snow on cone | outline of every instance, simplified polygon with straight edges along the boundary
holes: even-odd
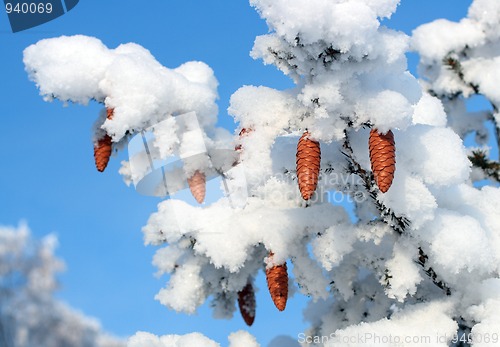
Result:
[[[94,155],[95,163],[96,167],[99,172],[103,172],[107,166],[112,152],[112,141],[111,137],[106,133],[102,138],[98,139],[96,144],[94,144]],[[114,109],[107,109],[107,119],[113,119]]]
[[[298,182],[301,195],[304,200],[309,200],[315,191],[317,186],[319,176],[321,156],[320,143],[310,139],[310,133],[306,130],[299,140],[297,147],[296,162]]]
[[[204,173],[199,171],[200,170],[196,170],[192,176],[187,180],[191,192],[193,196],[199,204],[202,204],[205,198],[206,190],[206,177]]]
[[[256,308],[256,302],[255,293],[252,284],[249,282],[242,290],[238,292],[238,304],[240,312],[246,324],[250,327],[253,323],[255,318]]]
[[[287,267],[286,262],[279,265],[275,265],[266,268],[266,278],[270,294],[273,301],[278,310],[282,311],[285,309],[288,297],[288,278]],[[271,252],[268,257],[272,260],[273,255]]]
[[[396,150],[395,146],[394,135],[390,130],[385,134],[379,133],[376,129],[372,129],[370,133],[369,142],[369,149],[371,165],[371,168],[374,174],[375,180],[381,192],[384,193],[388,191],[393,181],[396,167],[395,150]]]

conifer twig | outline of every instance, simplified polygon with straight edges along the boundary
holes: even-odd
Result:
[[[471,162],[475,167],[479,168],[490,178],[496,181],[496,182],[500,182],[500,163],[490,160],[485,152],[480,150],[472,151],[472,155],[468,157]]]
[[[377,189],[375,189],[376,184],[374,178],[373,173],[369,173],[361,167],[361,165],[356,161],[349,139],[347,130],[345,130],[344,149],[343,153],[346,157],[349,163],[349,172],[356,174],[363,180],[365,189],[369,192],[370,197],[381,214],[382,221],[388,224],[398,235],[402,235],[406,232],[406,228],[411,225],[411,221],[407,218],[403,216],[399,216],[377,199]],[[438,276],[432,267],[427,267],[427,263],[428,257],[419,246],[419,251],[418,260],[415,262],[421,267],[423,271],[437,287],[444,291],[445,295],[451,295],[451,290],[449,286],[438,278]]]

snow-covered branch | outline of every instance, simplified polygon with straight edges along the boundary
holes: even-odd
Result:
[[[493,124],[496,146],[500,149],[500,138],[498,112],[498,107],[500,100],[497,85],[500,60],[500,40],[497,30],[499,24],[500,8],[495,1],[485,0],[475,0],[469,9],[467,17],[457,22],[453,22],[446,20],[438,20],[421,26],[413,32],[412,43],[413,49],[417,51],[421,57],[421,61],[419,70],[424,80],[424,84],[427,91],[441,99],[449,117],[449,125],[463,138],[470,132],[477,132],[476,139],[481,145],[488,141],[488,132],[485,128],[485,122],[489,121]],[[465,101],[475,95],[483,95],[491,105],[492,110],[483,112],[468,112],[465,107]],[[471,160],[474,164],[478,161]]]

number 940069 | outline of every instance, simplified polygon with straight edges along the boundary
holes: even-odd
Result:
[[[50,14],[53,10],[52,3],[17,3],[16,4],[8,3],[5,4],[6,8],[6,11],[9,15],[10,13],[27,14],[41,14],[46,13]]]

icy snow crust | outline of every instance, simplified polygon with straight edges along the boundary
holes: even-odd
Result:
[[[209,67],[196,61],[172,70],[162,67],[144,48],[131,43],[109,50],[96,39],[79,36],[43,40],[25,50],[26,69],[48,101],[53,98],[82,103],[95,99],[116,109],[116,117],[103,123],[102,129],[113,134],[113,141],[182,112],[196,111],[208,146],[241,147],[238,164],[225,174],[232,191],[247,192],[244,203],[236,207],[228,196],[200,207],[175,198],[161,202],[143,229],[146,244],[164,245],[153,258],[160,274],[170,274],[169,283],[156,296],[163,305],[190,314],[211,297],[216,318],[232,317],[238,292],[265,267],[291,260],[290,274],[299,291],[312,299],[304,315],[311,325],[308,335],[346,337],[369,333],[381,336],[432,336],[432,346],[447,346],[460,324],[469,325],[474,333],[494,333],[500,322],[498,311],[490,307],[500,307],[500,217],[494,207],[500,206],[500,190],[496,187],[473,188],[470,163],[462,139],[470,130],[480,129],[487,117],[483,112],[469,116],[460,101],[443,105],[437,97],[458,91],[469,96],[476,85],[492,101],[499,100],[496,75],[476,71],[493,71],[499,55],[499,3],[494,0],[475,0],[467,18],[457,24],[440,20],[417,29],[410,44],[421,52],[427,81],[420,83],[407,70],[405,52],[411,48],[407,35],[379,25],[380,19],[392,15],[399,0],[250,0],[268,25],[270,33],[257,37],[251,55],[277,67],[296,82],[296,89],[281,91],[263,86],[243,86],[231,96],[229,112],[240,125],[234,137],[215,127],[217,83]],[[382,195],[369,179],[370,167],[367,142],[370,127],[394,132],[397,151],[396,177],[390,190]],[[306,128],[322,147],[322,175],[315,200],[306,208],[300,197],[295,176],[296,142]],[[195,150],[176,127],[168,124],[158,131],[155,145],[163,158]],[[158,337],[139,332],[128,346],[218,346],[198,335]],[[471,48],[462,64],[466,84],[440,64],[449,52],[457,52],[465,44]],[[355,202],[357,222],[353,224],[343,207],[329,203],[327,193],[341,192]],[[325,346],[357,346],[345,339],[326,342]],[[131,174],[126,162],[121,171],[128,181]],[[404,346],[419,346],[423,343],[411,341]],[[241,127],[250,131],[238,138]]]

